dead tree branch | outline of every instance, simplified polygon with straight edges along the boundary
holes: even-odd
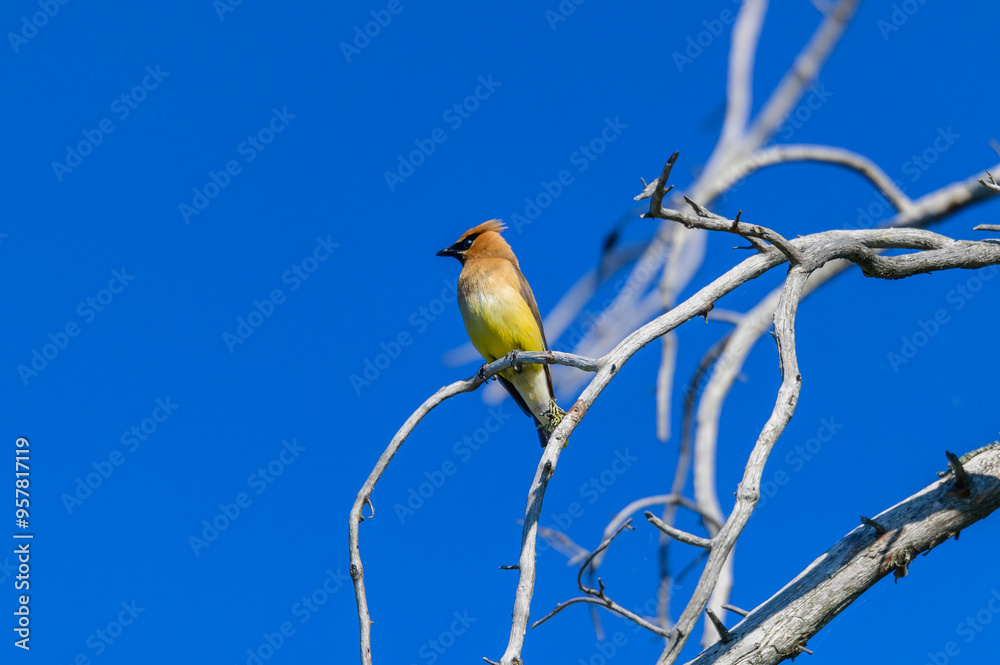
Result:
[[[917,554],[926,553],[1000,508],[1000,443],[983,449],[964,465],[969,477],[969,494],[964,498],[951,493],[953,477],[948,475],[876,516],[874,520],[886,530],[885,535],[866,526],[857,526],[772,597],[752,611],[730,631],[732,639],[729,643],[718,643],[703,652],[687,665],[733,665],[751,661],[760,665],[774,665],[801,652],[807,641],[862,594],[889,573],[899,574]]]

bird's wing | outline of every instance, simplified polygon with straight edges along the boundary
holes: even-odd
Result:
[[[522,297],[527,304],[537,324],[541,337],[544,350],[548,350],[548,347],[542,322],[538,307],[529,284],[520,270],[518,265],[514,264],[513,266],[519,280],[520,292]],[[550,368],[548,364],[543,364],[544,371],[550,396],[554,397]]]

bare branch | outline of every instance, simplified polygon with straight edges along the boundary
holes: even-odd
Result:
[[[765,144],[801,97],[808,84],[812,82],[855,10],[858,0],[841,0],[830,11],[769,100],[741,141],[729,146],[720,139],[700,175],[686,193],[692,198],[708,205],[730,185],[721,188],[719,176],[731,165]],[[627,321],[632,327],[648,319],[633,312],[636,302],[640,300],[665,260],[663,249],[666,243],[662,224],[646,251],[629,274],[628,281],[631,288],[619,295],[607,310],[616,314],[611,324]],[[691,253],[691,246],[705,243],[702,231],[679,229],[672,239],[682,254]],[[580,346],[576,351],[595,355],[619,341],[621,335],[608,335],[602,341],[586,347]],[[656,181],[645,188],[643,198],[650,197]],[[674,205],[679,205],[679,197],[675,197]]]
[[[750,613],[747,611],[742,609],[731,604],[723,604],[722,608],[744,617]]]
[[[678,343],[676,334],[668,333],[661,338],[661,362],[657,373],[656,390],[656,427],[657,439],[664,443],[670,439],[671,415],[670,406]]]
[[[655,505],[681,506],[699,515],[705,520],[715,525],[717,530],[721,525],[721,521],[715,522],[713,517],[702,512],[695,503],[684,497],[677,494],[669,494],[641,498],[630,503],[617,514],[604,529],[602,539],[606,540],[619,529],[620,525],[625,522],[627,518],[636,512]],[[602,551],[590,563],[591,570],[596,573],[602,563],[604,556]]]
[[[365,592],[363,567],[360,554],[359,525],[363,521],[362,510],[365,505],[371,506],[371,495],[376,484],[410,433],[429,412],[446,399],[458,394],[475,390],[490,377],[515,364],[515,356],[511,355],[485,366],[469,379],[455,382],[439,390],[422,404],[404,423],[381,456],[359,492],[350,513],[349,522],[349,534],[350,572],[355,588],[361,636],[361,660],[364,665],[370,665],[372,661],[371,650],[371,621]],[[594,372],[599,364],[591,359],[560,352],[544,352],[522,353],[516,356],[516,362],[527,363],[553,363],[564,364]]]
[[[762,226],[744,223],[740,221],[740,213],[732,220],[716,215],[685,197],[685,199],[698,213],[696,217],[674,210],[662,208],[656,212],[651,210],[650,215],[679,222],[690,228],[700,228],[734,233],[750,240],[757,238],[767,241],[782,252],[791,264],[803,264],[804,258],[798,250],[787,240],[777,232]]]
[[[874,520],[873,520],[862,515],[860,518],[861,523],[874,529],[880,536],[885,534],[888,532],[886,528]]]
[[[726,189],[754,171],[774,165],[796,162],[810,162],[834,164],[856,171],[870,181],[898,211],[909,209],[914,205],[912,200],[896,186],[892,179],[879,167],[867,157],[846,149],[820,145],[800,144],[770,146],[752,153],[743,160],[736,163],[721,176],[721,188]]]
[[[603,596],[603,583],[600,584],[600,591],[595,590],[585,586],[582,582],[582,576],[584,571],[588,568],[595,557],[604,552],[621,532],[627,529],[634,530],[631,524],[631,518],[622,523],[613,534],[603,540],[601,544],[594,550],[581,566],[578,572],[577,580],[579,589],[584,592],[592,595]]]
[[[539,527],[539,536],[546,540],[552,547],[568,558],[567,565],[574,565],[590,555],[590,551],[577,544],[564,533],[555,529],[544,527]]]
[[[951,493],[954,495],[968,496],[971,486],[971,482],[968,474],[964,468],[963,463],[959,458],[947,450],[946,455],[955,478],[954,484],[951,489]]]
[[[695,623],[707,604],[720,570],[747,522],[759,498],[759,488],[764,466],[772,448],[794,412],[801,386],[795,347],[794,322],[797,306],[809,275],[801,266],[794,266],[789,269],[774,318],[774,322],[782,379],[774,409],[764,426],[751,453],[742,479],[737,489],[736,502],[732,512],[720,531],[713,539],[713,546],[701,576],[689,602],[674,628],[675,634],[658,661],[659,665],[670,665],[676,661]]]
[[[683,491],[692,455],[693,420],[694,408],[703,377],[715,364],[731,337],[728,333],[711,347],[701,360],[690,382],[685,396],[680,449],[671,491],[679,493]],[[672,584],[669,573],[668,551],[670,538],[665,534],[660,537],[659,547],[660,567],[660,581],[657,599],[657,612],[663,626],[668,622],[669,606]],[[723,518],[714,489],[715,468],[713,459],[711,468],[700,473],[710,476],[711,490],[711,501],[706,501],[701,496],[698,503],[706,530],[714,536],[721,527]],[[732,556],[730,556],[712,595],[724,594],[728,599],[728,590],[732,582]],[[673,525],[676,514],[676,506],[669,505],[664,509],[662,521]],[[696,483],[695,496],[699,499],[699,488]]]
[[[828,13],[817,31],[796,58],[792,67],[785,75],[761,110],[748,132],[748,140],[754,148],[763,144],[778,128],[786,118],[801,97],[806,87],[812,84],[837,41],[838,41],[857,8],[858,0],[840,0],[834,8]]]
[[[733,665],[751,660],[760,665],[774,665],[796,654],[807,641],[862,594],[885,576],[893,572],[899,561],[910,561],[917,555],[932,549],[1000,508],[1000,444],[983,449],[965,465],[970,477],[971,494],[967,499],[949,495],[949,478],[941,479],[873,518],[895,535],[890,542],[866,526],[857,527],[835,544],[774,596],[755,609],[731,631],[733,639],[729,644],[718,643],[702,653],[687,665]]]
[[[613,534],[605,538],[599,547],[584,561],[579,570],[577,579],[578,589],[589,595],[568,600],[558,604],[552,611],[531,625],[532,629],[543,623],[570,605],[583,602],[602,606],[666,638],[670,638],[670,632],[652,624],[636,614],[624,608],[606,596],[603,582],[598,578],[599,588],[595,589],[585,586],[582,581],[582,576],[591,564],[594,558],[604,553],[617,536],[625,529],[634,530],[629,519],[620,525]]]
[[[727,643],[732,640],[732,636],[724,624],[710,607],[706,607],[705,612],[718,633],[720,639],[723,643]]]
[[[985,170],[989,179],[989,183],[982,179],[981,178],[977,181],[986,187],[996,192],[1000,193],[1000,185],[995,180],[992,174],[989,170]]]
[[[548,620],[567,607],[579,603],[587,603],[603,607],[632,621],[643,628],[668,639],[672,636],[669,630],[665,630],[640,616],[615,603],[609,599],[591,596],[584,596],[575,598],[559,603],[553,610],[531,625],[531,628],[535,628]]]
[[[706,549],[712,549],[712,540],[708,538],[699,537],[676,528],[671,525],[664,522],[650,512],[646,510],[644,514],[650,523],[669,536],[681,542]]]
[[[721,145],[728,145],[738,142],[743,136],[749,121],[752,102],[753,69],[759,37],[768,5],[767,0],[746,0],[741,6],[732,31],[732,44],[729,54],[729,70],[727,84],[727,104],[720,141]]]

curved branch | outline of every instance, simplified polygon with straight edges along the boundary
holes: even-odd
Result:
[[[374,518],[374,508],[370,498],[374,487],[410,433],[428,413],[445,400],[458,394],[475,390],[490,377],[511,366],[515,363],[552,363],[568,365],[589,371],[597,371],[598,361],[580,356],[559,352],[549,351],[513,354],[483,367],[479,372],[468,379],[455,382],[442,388],[424,402],[404,423],[381,456],[359,492],[350,512],[349,523],[349,542],[350,572],[354,585],[358,610],[361,638],[361,660],[364,665],[371,665],[371,620],[368,608],[364,583],[364,575],[360,552],[359,525],[364,519],[362,512],[365,505],[369,506]]]
[[[772,448],[794,413],[801,386],[801,376],[798,369],[795,345],[794,322],[798,304],[809,274],[802,266],[791,266],[785,281],[774,318],[774,322],[782,379],[773,411],[764,426],[751,453],[742,479],[737,489],[736,503],[727,521],[713,539],[713,545],[701,576],[689,602],[674,628],[674,636],[658,661],[658,665],[670,665],[676,661],[696,622],[707,605],[720,571],[759,499],[759,488],[764,466]]]
[[[607,539],[612,534],[634,513],[652,506],[661,505],[676,507],[681,506],[699,515],[709,524],[714,524],[716,530],[721,527],[721,520],[715,521],[714,517],[705,513],[692,501],[676,493],[646,497],[631,502],[616,515],[605,528],[601,539]],[[590,567],[593,573],[597,572],[604,559],[603,552],[592,559]]]
[[[651,524],[665,534],[683,543],[706,549],[712,549],[712,539],[708,538],[699,537],[684,531],[664,522],[649,511],[645,511],[644,515]]]
[[[807,144],[790,144],[767,147],[750,154],[742,161],[735,164],[720,177],[720,189],[724,191],[753,172],[774,165],[797,162],[810,162],[834,164],[856,171],[871,182],[898,211],[907,210],[915,204],[878,165],[865,156],[850,150],[830,146]]]

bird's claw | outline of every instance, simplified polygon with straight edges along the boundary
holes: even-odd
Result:
[[[479,379],[484,382],[488,380],[486,374],[486,370],[487,364],[483,364],[479,369],[477,374]]]
[[[519,363],[517,361],[518,352],[516,350],[512,350],[505,355],[505,360],[512,362],[512,367],[517,373],[521,373],[524,367]]]
[[[556,400],[553,398],[549,400],[549,408],[543,415],[548,416],[548,424],[544,426],[549,433],[550,433],[556,429],[563,419],[566,413],[556,404]]]

